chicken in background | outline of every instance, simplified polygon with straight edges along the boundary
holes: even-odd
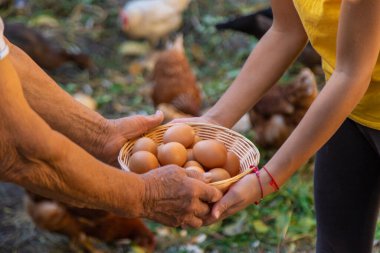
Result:
[[[272,24],[273,14],[271,8],[266,8],[261,10],[254,13],[233,18],[225,22],[219,23],[214,26],[219,30],[228,30],[226,29],[242,32],[247,34],[252,35],[259,39],[268,31]]]
[[[225,22],[214,25],[219,30],[230,30],[239,31],[251,35],[255,36],[257,39],[261,39],[264,34],[268,31],[272,24],[273,18],[273,14],[271,8],[267,8],[254,13],[233,18]],[[314,73],[318,74],[322,74],[321,65],[321,59],[318,53],[313,48],[309,42],[301,53],[297,60],[299,62],[305,66],[313,70]]]
[[[293,82],[283,86],[276,85],[267,92],[258,103],[254,106],[250,112],[250,117],[252,126],[255,133],[254,142],[263,148],[272,149],[278,149],[288,137],[298,124],[318,94],[318,89],[314,74],[308,69],[303,69]]]
[[[164,103],[173,105],[176,109],[182,113],[191,115],[198,116],[200,112],[201,102],[201,92],[197,84],[196,78],[186,57],[183,44],[183,36],[178,36],[174,43],[166,50],[160,53],[155,64],[153,72],[153,86],[152,99],[156,107],[160,104]]]
[[[72,207],[28,192],[26,199],[26,207],[29,214],[37,226],[48,231],[62,234],[68,236],[73,244],[80,247],[88,252],[95,253],[103,252],[94,245],[92,238],[95,238],[104,242],[114,242],[123,239],[129,239],[149,252],[153,252],[155,245],[155,238],[153,234],[145,225],[141,219],[129,219],[117,216],[108,212],[97,210]]]
[[[41,33],[34,29],[26,26],[20,23],[6,23],[4,34],[6,38],[26,52],[39,66],[47,70],[53,70],[58,68],[68,62],[72,62],[82,69],[87,69],[91,70],[94,68],[94,64],[88,55],[81,53],[71,53],[56,45],[56,42],[46,39]]]
[[[187,8],[191,0],[134,0],[126,3],[124,7],[120,12],[119,16],[122,29],[129,37],[136,39],[147,39],[152,45],[156,45],[160,40],[165,38],[172,32],[178,30],[182,23],[182,14]]]

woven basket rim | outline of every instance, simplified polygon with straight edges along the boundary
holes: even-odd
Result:
[[[199,122],[187,122],[185,123],[169,123],[162,125],[156,127],[143,134],[142,135],[127,141],[123,146],[120,151],[118,157],[118,161],[123,170],[130,171],[127,165],[124,161],[124,155],[126,148],[134,144],[135,141],[140,138],[145,137],[148,135],[154,134],[155,132],[162,131],[171,127],[172,126],[180,124],[186,124],[192,127],[199,128],[199,129],[210,128],[216,132],[219,131],[229,134],[234,137],[236,137],[240,139],[247,144],[248,144],[249,148],[252,148],[255,155],[257,164],[251,164],[257,166],[259,162],[260,158],[260,153],[256,146],[246,137],[241,134],[240,133],[225,127],[219,125],[207,123]],[[251,169],[247,168],[235,176],[221,181],[217,181],[209,184],[215,186],[222,186],[227,184],[231,184],[237,181],[242,177],[250,173]]]
[[[206,123],[200,122],[187,122],[185,123],[169,123],[162,125],[156,127],[152,129],[138,137],[136,137],[127,141],[119,152],[119,157],[120,157],[124,147],[129,144],[129,143],[147,135],[153,132],[176,125],[181,124],[186,124],[192,126],[192,127],[197,126],[207,126],[231,133],[238,136],[246,141],[256,148],[258,155],[260,154],[257,148],[248,138],[241,134],[228,128],[222,126],[217,124]]]

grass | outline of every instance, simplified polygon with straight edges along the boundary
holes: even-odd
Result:
[[[149,68],[146,67],[149,59],[148,55],[138,56],[127,56],[120,53],[120,46],[129,41],[120,30],[117,23],[118,8],[124,3],[118,0],[102,1],[98,0],[70,1],[37,0],[31,2],[29,15],[19,15],[9,7],[1,7],[0,14],[8,20],[23,22],[45,31],[46,34],[56,38],[59,44],[67,48],[77,48],[91,55],[98,67],[97,73],[91,74],[79,70],[72,66],[66,66],[49,74],[69,93],[83,92],[93,97],[98,102],[98,112],[110,118],[114,118],[138,113],[144,115],[155,111],[150,99],[145,92],[149,84]],[[315,224],[312,189],[313,164],[312,159],[296,173],[280,192],[269,196],[258,206],[252,206],[225,220],[214,225],[196,230],[191,229],[185,230],[166,227],[150,221],[146,221],[158,237],[158,252],[314,252],[315,236]],[[184,24],[182,30],[184,35],[186,52],[204,93],[203,105],[205,108],[214,104],[236,76],[244,61],[257,42],[254,38],[234,32],[216,32],[214,25],[230,16],[248,13],[268,4],[266,0],[244,0],[238,1],[226,0],[204,1],[194,0],[184,15]],[[22,203],[23,192],[20,188],[6,184],[0,184],[0,252],[59,252],[78,251],[71,248],[64,237],[42,231],[34,226],[25,213]],[[104,247],[113,252],[139,252],[138,248],[130,245],[126,247],[113,245]],[[289,80],[299,70],[299,66],[294,66],[284,75],[283,80]],[[274,152],[261,149],[262,163],[268,160]],[[380,224],[378,224],[376,239],[380,241]],[[254,133],[244,133],[251,138]]]

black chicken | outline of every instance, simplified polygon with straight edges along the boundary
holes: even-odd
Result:
[[[273,14],[271,8],[267,8],[254,13],[242,16],[237,17],[229,20],[229,21],[217,24],[216,25],[217,30],[226,30],[226,29],[238,31],[255,36],[259,40],[267,31],[271,27],[273,18]]]
[[[273,18],[272,8],[267,8],[251,14],[242,16],[236,17],[227,21],[222,23],[216,24],[216,28],[219,30],[233,30],[238,31],[255,36],[257,39],[261,39],[262,36],[268,31],[272,24]],[[299,62],[313,70],[320,68],[321,64],[321,58],[311,45],[309,42],[301,54],[298,59]]]

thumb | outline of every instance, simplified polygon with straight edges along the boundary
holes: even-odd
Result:
[[[137,135],[139,135],[145,133],[151,129],[160,125],[164,118],[163,113],[159,110],[155,112],[157,113],[147,116],[142,116],[140,115],[134,116],[136,121],[134,121],[135,125],[135,130]]]
[[[146,117],[146,123],[149,128],[152,128],[157,126],[161,124],[164,119],[163,111],[157,110],[155,114],[150,115]]]
[[[232,195],[231,195],[227,193],[225,196],[223,196],[221,200],[220,200],[216,203],[215,204],[212,209],[212,215],[215,219],[219,219],[225,211],[226,212],[232,205],[233,207],[234,201]]]

